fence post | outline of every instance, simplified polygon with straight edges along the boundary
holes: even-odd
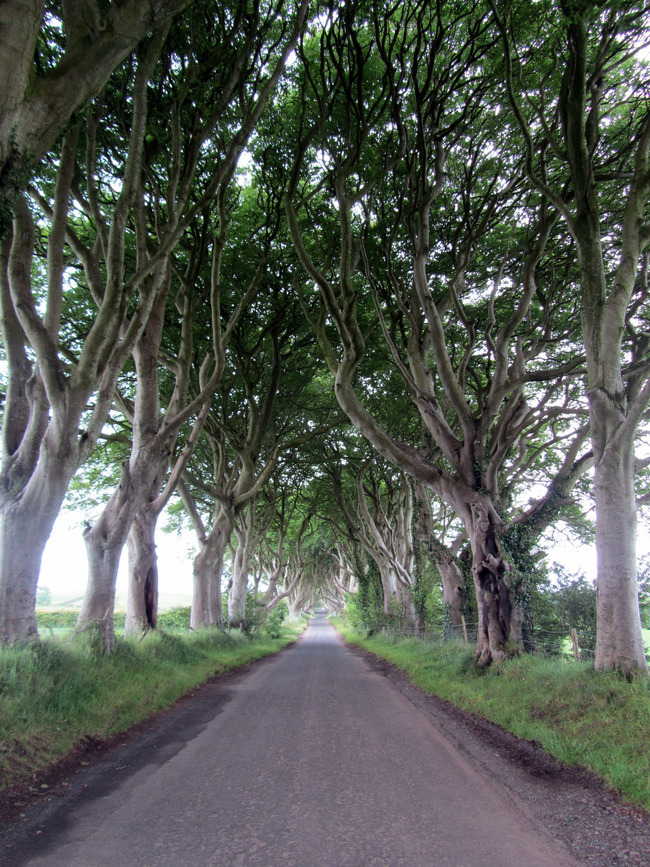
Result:
[[[581,656],[581,652],[579,646],[577,632],[575,628],[571,628],[571,635],[573,646],[573,651],[575,659],[579,660]]]
[[[463,626],[464,640],[466,644],[469,644],[467,630],[466,623],[464,615],[461,615],[462,624]]]

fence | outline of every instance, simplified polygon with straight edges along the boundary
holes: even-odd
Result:
[[[568,628],[562,631],[533,630],[532,634],[525,642],[526,650],[537,655],[581,659],[590,659],[594,657],[595,635],[584,633],[580,636],[574,628]],[[462,626],[448,626],[442,630],[433,630],[404,626],[379,624],[371,631],[394,637],[414,637],[426,643],[441,644],[451,640],[460,640],[469,645],[476,643],[478,634],[478,623],[467,623],[463,618]]]

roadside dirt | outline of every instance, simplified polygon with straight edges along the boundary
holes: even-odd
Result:
[[[359,647],[345,642],[349,650],[361,656],[417,707],[432,718],[435,725],[465,754],[524,801],[540,823],[565,843],[576,858],[593,867],[613,867],[617,865],[632,865],[642,867],[650,866],[650,813],[625,801],[616,793],[610,790],[600,778],[583,768],[561,764],[534,742],[519,739],[499,726],[457,708],[445,700],[430,695],[411,683],[404,672],[390,663]]]

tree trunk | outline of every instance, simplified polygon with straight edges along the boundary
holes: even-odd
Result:
[[[501,553],[498,542],[498,532],[501,528],[501,523],[490,501],[476,497],[471,504],[471,520],[465,523],[473,553],[472,570],[476,593],[478,614],[478,635],[475,655],[479,664],[484,666],[494,662],[499,663],[509,655],[508,641],[513,645],[521,645],[521,625],[517,616],[513,616],[514,605],[511,593],[511,583],[509,579],[510,566]]]
[[[129,582],[125,628],[125,635],[141,634],[144,630],[155,629],[157,625],[158,603],[158,572],[155,539],[155,532],[158,514],[147,505],[141,508],[133,519],[127,539],[127,546],[129,562]]]
[[[397,584],[396,595],[400,604],[403,617],[404,626],[408,628],[412,628],[416,626],[416,614],[413,593],[410,589],[398,582]]]
[[[447,550],[434,553],[433,558],[441,579],[446,617],[451,627],[455,629],[462,627],[462,589],[464,582],[462,571],[454,561],[453,557]]]
[[[94,525],[87,525],[83,533],[88,563],[88,580],[81,609],[77,619],[76,629],[80,631],[89,627],[96,623],[101,633],[104,652],[110,654],[115,646],[114,624],[115,585],[121,555],[130,523],[123,517],[121,523],[115,513],[119,507],[117,490]]]
[[[300,615],[302,607],[304,601],[302,596],[299,593],[289,604],[289,619],[297,619]]]
[[[9,504],[0,517],[0,644],[9,644],[38,637],[35,613],[35,597],[43,553],[60,507],[60,502],[50,509],[51,515],[41,513],[34,515],[35,511],[21,501]]]
[[[10,644],[16,641],[29,640],[38,636],[35,614],[35,598],[43,553],[64,500],[69,482],[77,466],[68,453],[68,461],[59,460],[56,449],[50,450],[48,437],[42,447],[44,457],[20,493],[5,499],[0,512],[0,644]]]
[[[246,601],[253,549],[259,539],[256,533],[256,523],[255,506],[257,497],[247,501],[245,510],[241,512],[239,521],[235,531],[238,541],[238,545],[233,561],[232,581],[229,589],[228,602],[228,618],[231,626],[239,626],[245,621]]]
[[[142,452],[137,459],[133,478],[128,463],[124,462],[120,484],[114,491],[94,526],[88,526],[83,534],[88,560],[88,581],[81,610],[77,622],[77,629],[82,629],[93,621],[100,624],[105,652],[110,653],[114,646],[114,633],[113,622],[116,581],[120,558],[134,517],[142,503],[144,490],[148,490],[152,480],[142,478],[144,466],[145,478],[158,465],[153,455],[146,457]]]
[[[595,480],[597,572],[597,634],[595,666],[597,670],[619,670],[628,674],[644,673],[648,670],[641,627],[636,566],[636,504],[634,480],[634,450],[624,442],[620,444],[615,441],[610,443],[596,465]]]
[[[221,592],[221,582],[226,548],[231,535],[234,523],[234,515],[231,509],[226,509],[222,506],[210,532],[203,542],[193,564],[193,597],[190,624],[190,628],[195,629],[211,626],[221,626],[223,619]]]
[[[228,619],[231,626],[240,626],[245,620],[245,609],[251,558],[248,535],[240,535],[239,544],[234,558],[232,580],[228,596]]]

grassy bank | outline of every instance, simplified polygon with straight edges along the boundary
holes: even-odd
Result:
[[[0,648],[0,777],[3,787],[25,780],[35,771],[44,769],[68,753],[73,746],[85,737],[102,739],[125,730],[160,709],[170,706],[175,700],[215,674],[223,673],[273,653],[295,640],[302,630],[302,625],[283,626],[279,639],[262,636],[250,639],[235,631],[229,634],[213,631],[192,634],[160,631],[148,635],[142,640],[119,640],[114,653],[108,658],[97,652],[97,642],[87,635],[75,639],[51,637],[26,648]]]
[[[403,669],[414,683],[429,693],[448,700],[458,707],[499,724],[519,737],[539,742],[545,750],[567,764],[581,764],[592,770],[628,799],[650,810],[650,686],[647,681],[628,682],[616,674],[596,674],[588,664],[524,655],[481,673],[474,664],[471,651],[465,644],[449,643],[435,646],[413,639],[392,640],[387,636],[378,635],[368,639],[339,620],[335,624],[347,640],[367,649]]]

